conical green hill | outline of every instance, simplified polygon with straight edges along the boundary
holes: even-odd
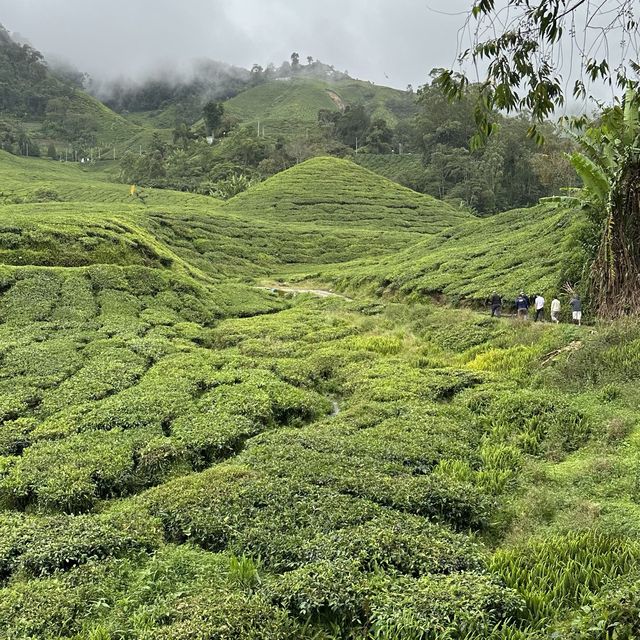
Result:
[[[226,206],[227,210],[250,216],[254,219],[269,220],[279,223],[311,223],[324,226],[355,227],[363,229],[410,232],[420,234],[436,233],[470,218],[469,214],[428,196],[407,189],[347,160],[328,157],[311,159],[273,177],[229,201]]]

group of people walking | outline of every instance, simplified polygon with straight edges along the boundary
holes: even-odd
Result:
[[[521,320],[527,320],[529,317],[529,311],[532,306],[535,311],[534,321],[545,321],[545,299],[540,293],[533,296],[527,296],[522,290],[515,300],[515,305],[517,318]],[[582,309],[582,303],[578,294],[574,294],[569,302],[572,312],[572,321],[578,325],[581,325]],[[495,290],[489,300],[492,317],[500,317],[502,312],[503,298]],[[551,322],[560,323],[561,303],[557,296],[553,298],[550,307]]]

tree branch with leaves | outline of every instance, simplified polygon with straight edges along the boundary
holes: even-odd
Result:
[[[640,120],[639,65],[640,39],[637,0],[506,0],[497,7],[495,0],[476,0],[462,29],[471,39],[471,45],[457,56],[459,68],[442,70],[436,79],[437,84],[450,99],[461,98],[471,87],[464,64],[471,64],[478,74],[484,64],[484,77],[474,88],[478,96],[474,112],[477,129],[473,143],[481,146],[496,129],[496,112],[528,111],[533,119],[527,135],[543,143],[538,125],[567,103],[568,93],[575,99],[588,99],[589,83],[600,83],[622,96],[614,101],[614,105],[603,109],[597,124],[591,125],[586,115],[572,119],[572,125],[580,130],[577,140],[581,150],[570,158],[584,186],[575,197],[563,199],[588,211],[598,239],[593,243],[589,282],[593,309],[601,316],[640,315]],[[561,56],[568,46],[571,54],[568,66]]]
[[[475,114],[478,131],[473,143],[480,144],[495,130],[494,110],[509,112],[527,110],[531,115],[533,122],[528,134],[542,143],[537,124],[565,105],[569,93],[575,98],[587,98],[589,83],[600,82],[623,91],[629,86],[637,87],[640,68],[637,63],[640,45],[638,0],[507,0],[497,6],[495,0],[478,0],[473,5],[461,32],[461,40],[470,46],[458,51],[456,66],[441,72],[435,81],[448,97],[455,98],[465,93],[470,85],[468,67],[473,69],[479,84],[479,91]],[[614,51],[613,39],[618,50]]]

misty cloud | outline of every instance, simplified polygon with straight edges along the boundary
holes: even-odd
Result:
[[[17,31],[39,49],[65,58],[97,79],[127,77],[134,80],[158,67],[168,72],[188,69],[191,60],[205,57],[248,68],[254,63],[280,63],[296,50],[303,60],[309,55],[358,77],[401,88],[410,83],[417,85],[426,81],[430,68],[451,64],[455,55],[457,31],[464,17],[442,15],[429,9],[451,11],[451,4],[460,4],[459,11],[468,8],[468,1],[430,0],[316,0],[182,0],[112,0],[108,3],[89,0],[0,0],[0,21],[11,31]]]

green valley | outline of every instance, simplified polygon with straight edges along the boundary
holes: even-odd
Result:
[[[142,199],[94,168],[0,154],[3,182],[0,235],[0,530],[0,627],[5,638],[541,638],[552,632],[576,639],[600,620],[636,628],[614,594],[633,593],[638,557],[635,484],[637,403],[634,391],[640,371],[640,335],[636,324],[588,327],[519,324],[472,310],[440,306],[435,297],[480,303],[495,285],[510,297],[523,285],[551,293],[577,269],[581,214],[545,206],[483,219],[399,186],[343,159],[314,158],[228,200],[147,188]],[[332,284],[353,298],[282,294],[256,285],[284,279]],[[533,248],[527,255],[513,252],[516,244]]]
[[[640,249],[640,90],[627,77],[623,98],[563,127],[545,119],[565,96],[536,57],[556,45],[576,7],[506,2],[529,28],[458,53],[492,60],[486,82],[471,82],[456,70],[436,69],[414,93],[356,79],[310,57],[246,69],[208,59],[143,74],[90,84],[80,72],[53,63],[0,26],[0,640],[631,640],[640,637],[640,328],[637,299]],[[169,24],[161,2],[143,25],[132,2],[118,47],[140,46],[155,36],[168,51],[187,16],[189,39],[238,39],[246,62],[253,42],[264,42],[300,17],[294,12],[197,11],[184,5]],[[331,34],[364,58],[365,28]],[[477,2],[470,20],[494,15],[494,2]],[[390,38],[396,15],[379,14],[381,33]],[[610,66],[593,63],[589,75],[606,78]]]

